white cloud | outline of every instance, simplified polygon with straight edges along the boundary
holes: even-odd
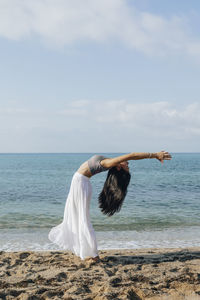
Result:
[[[71,102],[67,105],[65,109],[61,110],[60,109],[57,113],[58,115],[62,115],[70,117],[79,116],[86,116],[87,114],[87,107],[89,103],[89,101],[85,100],[77,100],[72,102]]]
[[[84,107],[79,107],[75,105],[72,110],[72,104],[69,104],[64,110],[57,113],[69,116],[72,111],[72,116],[76,117],[82,116],[85,121],[89,123],[94,127],[99,125],[100,123],[102,127],[112,127],[116,130],[121,129],[136,132],[140,132],[146,135],[152,134],[161,135],[176,136],[180,138],[184,138],[191,134],[195,136],[200,135],[200,103],[194,103],[177,107],[171,103],[166,101],[164,102],[142,103],[132,103],[125,100],[119,101],[85,101]]]
[[[23,114],[24,115],[30,112],[29,111],[29,110],[25,108],[15,108],[7,107],[5,108],[0,108],[0,115],[4,116],[15,115],[19,115]]]
[[[69,103],[60,110],[32,110],[28,108],[10,108],[8,107],[0,108],[0,127],[1,147],[0,152],[50,152],[55,151],[80,152],[84,151],[88,152],[95,151],[99,152],[110,151],[130,151],[130,149],[135,149],[135,151],[141,151],[142,147],[146,151],[155,151],[156,148],[161,149],[165,148],[175,151],[200,151],[199,147],[200,127],[200,103],[195,103],[179,106],[169,102],[135,103],[126,100],[116,101],[91,101],[82,100]]]
[[[48,110],[32,110],[25,107],[23,108],[12,108],[8,107],[0,108],[0,125],[4,127],[9,126],[11,128],[13,123],[13,129],[17,123],[22,128],[32,128],[45,125],[44,127],[61,129],[70,127],[73,132],[73,128],[84,130],[98,128],[105,129],[110,127],[117,131],[124,130],[135,132],[140,132],[145,135],[149,134],[179,136],[183,138],[189,135],[198,136],[200,135],[200,104],[196,102],[187,105],[177,106],[170,102],[165,101],[146,103],[135,103],[125,100],[96,101],[88,100],[80,100],[76,101],[72,101],[67,104],[61,109],[56,111]]]
[[[187,18],[175,16],[168,18],[154,14],[140,11],[132,6],[130,7],[127,0],[27,0],[0,0],[0,36],[10,39],[17,40],[28,38],[34,35],[38,36],[41,40],[58,47],[82,41],[89,41],[102,42],[114,40],[124,43],[130,47],[147,54],[159,55],[163,55],[171,53],[181,53],[196,56],[200,56],[200,39],[197,37],[192,37]]]
[[[71,108],[67,108],[69,109],[65,109],[61,111],[58,111],[58,114],[70,117],[79,116],[85,116],[87,113],[87,111],[83,109]]]

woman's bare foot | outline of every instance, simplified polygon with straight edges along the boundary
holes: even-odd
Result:
[[[100,261],[100,260],[99,256],[95,256],[97,257],[93,257],[92,260],[96,262]]]
[[[101,261],[100,260],[100,257],[98,256],[94,257],[90,257],[84,260],[87,260],[85,261],[91,260],[97,262]]]

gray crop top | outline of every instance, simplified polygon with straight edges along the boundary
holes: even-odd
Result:
[[[88,165],[92,175],[94,175],[101,172],[109,170],[107,168],[103,167],[100,163],[102,160],[106,158],[106,157],[99,155],[95,155],[91,157],[88,161]]]

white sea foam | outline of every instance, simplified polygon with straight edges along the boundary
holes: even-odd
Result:
[[[200,246],[200,227],[189,227],[191,228],[186,228],[168,229],[160,231],[159,230],[155,231],[106,231],[96,232],[98,247],[99,250],[114,249],[128,249],[151,248],[175,248],[196,247]],[[20,230],[4,230],[0,232],[0,250],[7,251],[19,251],[30,250],[34,251],[53,250],[63,250],[56,245],[51,243],[48,239],[48,230],[44,229],[39,231],[28,230],[24,231]]]

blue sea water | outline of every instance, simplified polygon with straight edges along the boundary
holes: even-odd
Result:
[[[120,212],[111,217],[104,216],[98,208],[98,195],[103,185],[107,172],[100,173],[91,178],[93,193],[90,210],[91,220],[97,236],[98,248],[102,249],[164,247],[181,247],[200,246],[200,153],[174,153],[171,161],[165,161],[163,165],[155,159],[133,161],[129,161],[130,171],[132,176],[126,199]],[[76,154],[0,154],[0,249],[7,251],[60,249],[50,242],[47,236],[51,227],[59,224],[62,220],[65,203],[73,174],[83,162],[93,155],[92,153]],[[107,157],[113,157],[121,154],[103,153]]]

